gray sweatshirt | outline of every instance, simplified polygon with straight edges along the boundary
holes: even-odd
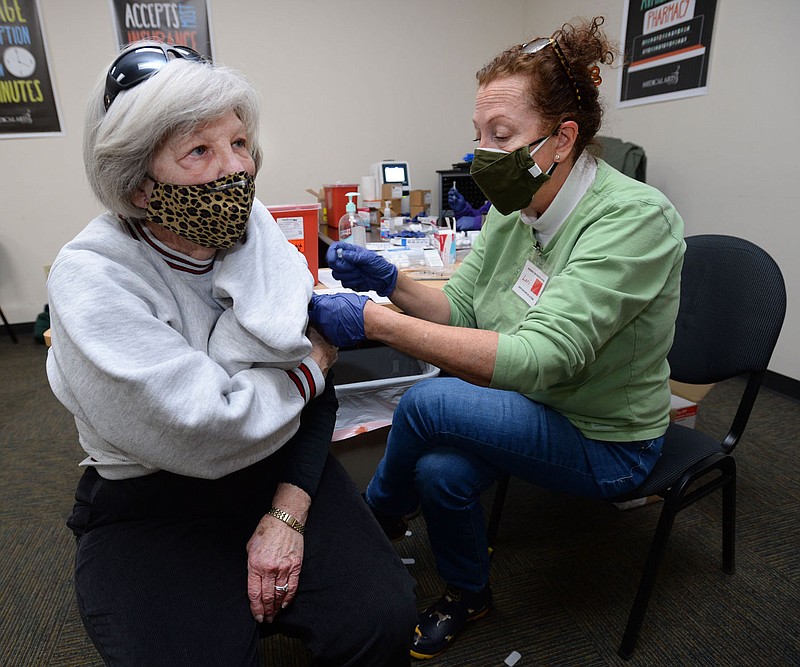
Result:
[[[80,441],[88,456],[81,464],[95,466],[103,478],[122,479],[164,470],[202,478],[217,478],[255,463],[279,449],[297,430],[302,407],[324,389],[324,376],[309,355],[311,344],[305,335],[308,303],[314,282],[300,253],[288,243],[267,209],[256,199],[244,240],[206,262],[191,259],[160,243],[144,226],[107,213],[94,220],[60,251],[49,273],[48,286],[52,340],[47,362],[48,379],[56,396],[75,417]]]

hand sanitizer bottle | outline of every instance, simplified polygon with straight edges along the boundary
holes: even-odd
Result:
[[[385,207],[383,211],[383,215],[380,226],[380,237],[383,239],[388,239],[392,229],[392,211],[390,206],[391,202],[390,200],[385,200]]]
[[[346,193],[349,202],[346,205],[346,212],[339,220],[338,226],[339,236],[339,241],[346,242],[361,246],[366,248],[366,232],[364,228],[360,223],[360,219],[356,211],[356,206],[352,198],[358,196],[357,192]]]

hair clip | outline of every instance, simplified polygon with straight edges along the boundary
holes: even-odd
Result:
[[[597,87],[602,83],[602,78],[599,73],[600,71],[598,66],[592,66],[589,70],[594,86]]]

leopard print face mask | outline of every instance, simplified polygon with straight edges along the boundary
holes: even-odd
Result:
[[[254,199],[254,178],[246,172],[236,172],[202,185],[178,185],[156,182],[146,210],[146,220],[164,226],[183,238],[204,247],[223,249],[233,246],[244,234]]]

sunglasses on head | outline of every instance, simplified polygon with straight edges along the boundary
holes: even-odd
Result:
[[[186,46],[170,45],[148,45],[133,48],[123,53],[112,63],[106,78],[104,102],[106,112],[119,93],[134,87],[147,79],[157,72],[166,64],[176,58],[202,62],[208,62],[201,54]]]
[[[548,46],[552,46],[562,67],[567,75],[571,83],[577,99],[578,107],[582,107],[582,102],[580,92],[566,57],[556,39],[552,37],[536,39],[521,46],[522,53],[527,54],[535,54]]]

